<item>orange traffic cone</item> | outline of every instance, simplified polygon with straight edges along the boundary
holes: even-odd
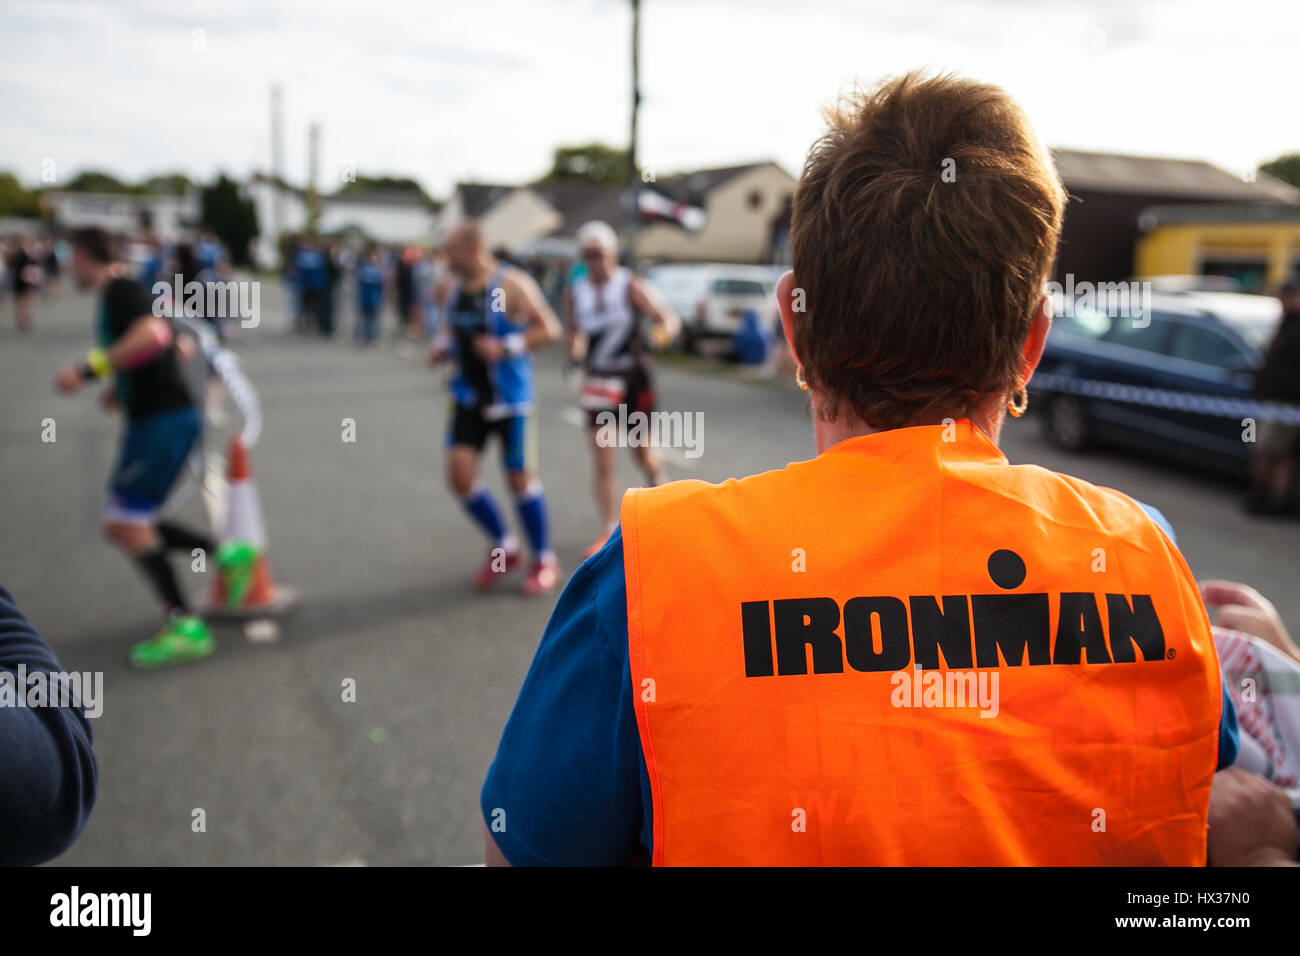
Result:
[[[247,451],[238,435],[232,435],[229,442],[227,483],[228,490],[221,544],[216,557],[217,570],[205,616],[247,618],[281,615],[296,606],[299,596],[294,589],[275,585],[270,569],[264,521]]]

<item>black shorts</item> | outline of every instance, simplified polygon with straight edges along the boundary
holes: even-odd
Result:
[[[498,419],[486,419],[478,408],[464,407],[453,403],[446,441],[446,447],[467,446],[481,452],[489,437],[494,434],[498,435],[502,445],[504,466],[511,471],[535,471],[535,433],[531,416],[527,414],[518,414]]]
[[[621,384],[622,394],[620,401],[611,401],[607,404],[594,404],[590,401],[584,401],[589,427],[595,428],[600,427],[597,417],[606,412],[612,412],[617,415],[619,403],[625,405],[629,414],[639,411],[648,414],[656,409],[657,397],[649,367],[644,364],[639,364],[632,369],[625,372],[609,374],[588,371],[587,382],[591,383],[603,380],[616,380]]]

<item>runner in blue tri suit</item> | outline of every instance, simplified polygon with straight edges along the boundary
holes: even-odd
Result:
[[[536,477],[533,367],[531,352],[559,338],[559,322],[533,279],[520,269],[504,265],[488,253],[476,224],[466,220],[453,228],[444,243],[451,272],[438,283],[433,299],[438,313],[437,336],[430,352],[430,361],[452,360],[456,367],[451,383],[451,416],[447,439],[448,481],[470,515],[490,539],[489,556],[473,581],[476,588],[486,588],[521,562],[518,542],[509,534],[495,501],[478,477],[479,457],[488,437],[496,433],[503,445],[506,479],[516,499],[517,512],[534,554],[534,563],[523,585],[524,594],[536,595],[552,590],[559,582],[559,565],[550,546],[546,504],[540,480]]]

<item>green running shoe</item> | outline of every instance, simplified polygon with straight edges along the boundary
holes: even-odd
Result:
[[[210,656],[214,650],[214,640],[205,622],[197,616],[179,616],[170,620],[167,626],[152,638],[133,646],[128,655],[129,662],[139,669],[152,669]]]
[[[251,584],[256,562],[260,552],[258,548],[250,542],[236,540],[227,542],[220,546],[216,554],[216,560],[219,571],[222,575],[227,597],[227,606],[232,609],[239,608]]]

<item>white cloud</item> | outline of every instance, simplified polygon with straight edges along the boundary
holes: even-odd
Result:
[[[222,168],[239,176],[269,164],[269,88],[283,86],[287,174],[301,182],[307,173],[307,124],[322,122],[321,185],[329,189],[344,162],[363,172],[414,176],[437,195],[459,179],[518,181],[544,173],[555,145],[598,140],[623,145],[628,136],[630,12],[625,0],[479,0],[428,4],[233,0],[222,5],[139,2],[104,5],[53,1],[0,7],[0,97],[7,113],[0,165],[35,183],[44,157],[55,157],[62,175],[93,166],[131,177],[177,168],[205,178]],[[1294,116],[1293,53],[1300,48],[1300,23],[1287,2],[1260,2],[1050,3],[935,0],[896,6],[834,0],[643,0],[641,160],[661,171],[774,157],[794,172],[821,126],[818,108],[845,85],[916,67],[946,69],[1002,84],[1024,104],[1047,143],[1075,148],[1207,158],[1234,170],[1300,147]],[[203,30],[204,52],[194,51],[194,30]]]

